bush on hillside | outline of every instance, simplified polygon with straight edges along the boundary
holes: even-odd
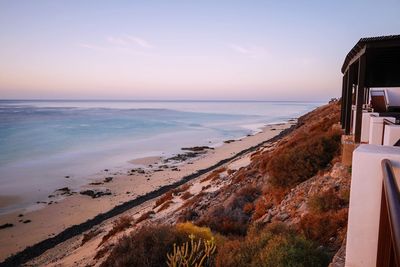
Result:
[[[337,237],[339,237],[339,241],[338,244],[334,244],[340,246],[342,237],[340,235],[341,230],[345,229],[347,222],[347,208],[344,208],[338,211],[332,211],[324,213],[309,213],[304,215],[299,222],[298,227],[301,233],[303,233],[306,238],[316,241],[320,244],[327,245],[331,245],[332,241],[337,241]]]
[[[248,204],[253,202],[257,199],[261,192],[258,188],[249,185],[241,189],[234,195],[230,198],[225,206],[219,205],[215,207],[201,217],[196,223],[198,225],[210,227],[212,230],[225,235],[242,235],[246,234],[248,224],[252,214],[253,209],[249,210],[250,209],[244,207]]]
[[[289,145],[276,151],[269,161],[267,167],[267,171],[270,176],[269,182],[274,186],[287,188],[288,187],[292,187],[306,180],[316,174],[320,170],[326,167],[338,153],[340,149],[340,131],[330,131],[330,132],[318,135],[311,138],[305,139],[300,142]]]
[[[103,267],[124,267],[128,266],[153,267],[166,266],[167,258],[167,254],[172,252],[174,244],[183,244],[189,240],[190,242],[189,235],[194,235],[196,243],[200,238],[203,240],[211,240],[213,237],[209,228],[198,227],[190,223],[185,223],[174,226],[168,225],[147,225],[128,235],[122,237],[113,248],[105,261],[100,265]]]
[[[310,197],[307,203],[310,209],[313,213],[321,213],[326,212],[332,210],[338,210],[345,204],[345,200],[341,199],[337,194],[334,189],[331,189],[324,192],[320,192]]]
[[[328,262],[328,258],[324,252],[317,249],[317,246],[312,242],[290,230],[286,226],[281,223],[274,223],[263,229],[251,229],[246,237],[242,240],[239,239],[227,241],[219,246],[216,258],[216,266],[220,267],[265,266],[316,266],[326,266]]]

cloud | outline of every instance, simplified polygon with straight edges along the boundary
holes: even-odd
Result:
[[[94,50],[103,50],[106,48],[99,46],[95,45],[86,43],[79,43],[78,46],[84,48]]]
[[[151,43],[144,39],[140,37],[124,34],[125,35],[113,36],[108,36],[103,39],[102,42],[97,42],[100,44],[86,43],[78,43],[79,47],[96,51],[103,51],[117,53],[125,53],[135,55],[150,55],[149,50],[154,47]]]
[[[148,41],[140,37],[128,35],[126,33],[125,35],[114,37],[116,36],[109,36],[108,35],[107,40],[110,44],[118,46],[131,47],[138,47],[148,49],[154,47]]]
[[[149,42],[142,38],[133,36],[126,35],[126,38],[132,42],[144,48],[153,48],[153,44],[152,46]]]
[[[232,44],[228,44],[228,47],[232,49],[234,51],[240,54],[248,56],[253,58],[257,58],[265,56],[266,52],[265,48],[261,47],[262,46],[250,45],[242,45],[234,44],[230,43]]]

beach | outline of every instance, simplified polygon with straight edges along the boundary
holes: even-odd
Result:
[[[225,159],[233,157],[238,153],[272,138],[295,123],[292,119],[291,122],[279,124],[267,125],[258,133],[236,140],[226,140],[223,145],[214,148],[202,147],[185,148],[182,153],[188,153],[199,152],[196,157],[189,157],[170,159],[155,157],[149,157],[139,158],[131,161],[136,167],[125,173],[121,172],[111,174],[105,169],[103,177],[84,186],[77,192],[63,187],[55,193],[54,199],[59,195],[64,198],[58,201],[49,199],[49,201],[43,204],[42,208],[28,212],[22,213],[18,211],[4,215],[0,217],[0,225],[10,224],[14,226],[0,230],[0,262],[5,258],[47,238],[53,237],[70,226],[79,224],[101,213],[106,212],[116,206],[128,201],[144,195],[161,187],[178,181],[184,177],[193,174],[200,170],[208,168]],[[245,158],[236,162],[236,169],[244,166],[250,162]]]

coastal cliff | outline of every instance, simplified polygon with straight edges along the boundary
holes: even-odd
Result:
[[[138,208],[96,226],[86,232],[58,245],[28,263],[33,265],[128,266],[162,266],[167,264],[181,266],[187,259],[184,253],[176,252],[181,248],[192,253],[193,264],[200,261],[205,266],[295,266],[327,266],[344,242],[346,230],[350,180],[350,169],[340,164],[340,151],[339,102],[332,102],[313,111],[299,118],[296,124],[278,138],[271,140],[203,175],[176,188],[171,190],[155,200],[144,203]],[[335,266],[341,266],[340,261],[343,256],[339,254],[335,259]],[[190,246],[190,242],[199,242],[196,249]]]

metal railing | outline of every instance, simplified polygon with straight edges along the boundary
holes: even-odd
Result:
[[[378,243],[377,266],[381,267],[400,266],[400,194],[399,187],[396,180],[390,160],[385,159],[381,162],[383,173],[383,182],[380,219]]]

